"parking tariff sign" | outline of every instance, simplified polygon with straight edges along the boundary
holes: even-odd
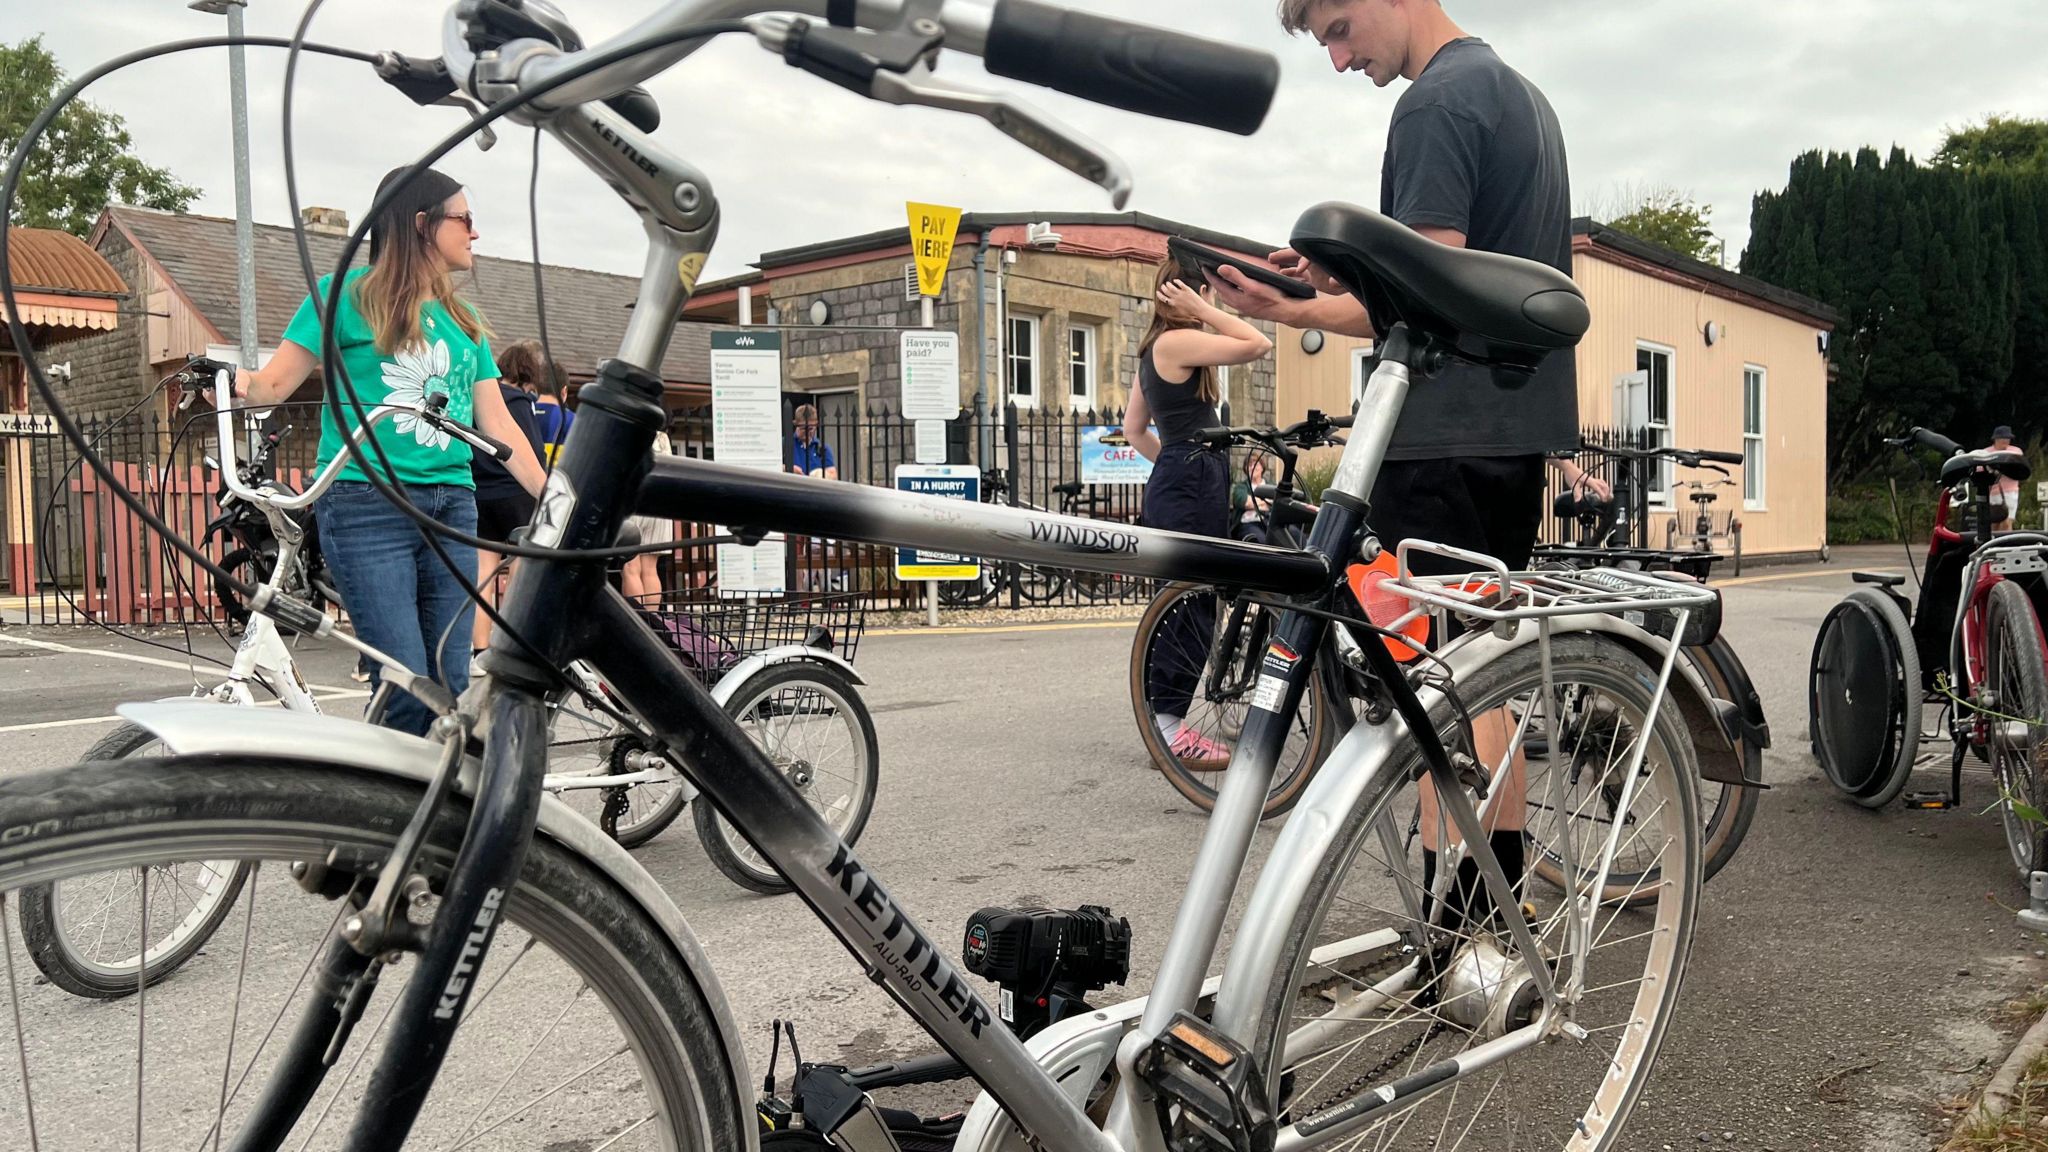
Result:
[[[978,501],[980,475],[977,467],[961,465],[921,465],[903,464],[895,468],[896,487],[900,491],[972,502]],[[979,561],[974,558],[912,548],[898,548],[896,570],[898,579],[903,581],[974,580],[980,577]]]

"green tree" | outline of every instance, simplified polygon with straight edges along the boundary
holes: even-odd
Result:
[[[1830,343],[1829,450],[1831,478],[1838,483],[1853,480],[1885,457],[1879,437],[1913,424],[1935,427],[1964,442],[1979,439],[1995,424],[2008,423],[2028,434],[2048,428],[2048,251],[2048,165],[2030,166],[2010,159],[2025,154],[2024,136],[2002,121],[1981,147],[1957,145],[1934,163],[1920,164],[1895,146],[1885,158],[1869,147],[1853,154],[1810,152],[1793,160],[1785,188],[1756,195],[1742,271],[1829,303],[1842,317]]]
[[[2048,121],[1998,116],[1993,115],[1980,125],[1970,125],[1950,131],[1942,147],[1932,159],[1935,165],[1944,167],[1986,169],[2004,166],[2017,168],[2048,169]]]
[[[44,132],[26,165],[9,225],[56,228],[84,237],[105,205],[115,202],[182,212],[200,191],[177,180],[170,171],[147,164],[133,154],[134,144],[122,118],[80,99],[67,106]],[[0,157],[10,157],[36,117],[67,80],[38,35],[14,45],[0,45]]]
[[[1670,188],[1655,188],[1642,193],[1634,205],[1607,222],[1608,226],[1670,249],[1697,260],[1718,263],[1721,243],[1713,233],[1709,221],[1712,207],[1696,203],[1689,195]]]

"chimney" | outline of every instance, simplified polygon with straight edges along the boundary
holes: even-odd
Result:
[[[308,232],[323,235],[345,237],[349,234],[348,218],[343,210],[309,205],[301,210],[301,218],[303,225]]]

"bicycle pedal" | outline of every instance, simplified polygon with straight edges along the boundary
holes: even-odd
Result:
[[[1935,811],[1954,809],[1957,805],[1947,792],[1908,792],[1902,796],[1902,805],[1908,809]]]
[[[1249,1052],[1193,1015],[1182,1011],[1140,1057],[1137,1069],[1153,1092],[1162,1130],[1166,1132],[1169,1152],[1270,1152],[1276,1139],[1276,1125],[1259,1072]]]

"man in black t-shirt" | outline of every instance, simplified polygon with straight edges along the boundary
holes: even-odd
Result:
[[[1290,33],[1308,33],[1324,46],[1338,72],[1363,72],[1380,88],[1401,77],[1411,81],[1394,108],[1383,165],[1379,211],[1440,243],[1531,258],[1571,274],[1570,198],[1565,146],[1556,116],[1542,93],[1480,40],[1466,35],[1435,0],[1281,0],[1279,18]],[[1496,389],[1487,370],[1458,362],[1412,388],[1371,497],[1370,523],[1387,549],[1412,536],[1490,554],[1516,569],[1527,565],[1541,521],[1546,453],[1578,446],[1575,358],[1566,350],[1550,354],[1527,385],[1515,390]],[[1242,313],[1302,328],[1370,337],[1377,334],[1361,302],[1289,249],[1270,257],[1282,270],[1314,284],[1325,293],[1309,301],[1294,301],[1225,267],[1219,270],[1218,297]],[[1494,846],[1512,880],[1522,870],[1521,756],[1489,822]],[[1495,764],[1506,743],[1505,720],[1497,714],[1474,722],[1481,760]],[[1434,795],[1424,788],[1424,842],[1435,847]]]

